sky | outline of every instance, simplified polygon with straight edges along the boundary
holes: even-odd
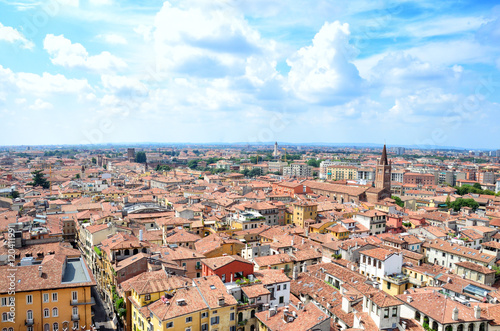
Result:
[[[90,144],[139,142],[178,143],[284,142],[301,143],[386,143],[391,146],[406,145],[498,149],[500,128],[500,8],[494,1],[378,0],[345,1],[309,0],[172,0],[168,1],[88,0],[0,0],[0,145]]]

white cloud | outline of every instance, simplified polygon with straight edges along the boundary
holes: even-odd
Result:
[[[311,46],[304,47],[299,50],[287,60],[287,64],[291,67],[288,77],[289,86],[298,97],[308,102],[319,103],[341,103],[360,93],[361,78],[356,68],[350,61],[356,54],[356,50],[349,43],[350,30],[348,25],[336,21],[332,23],[325,23],[314,38]]]
[[[165,2],[160,12],[156,15],[154,35],[155,41],[155,48],[159,69],[171,72],[186,73],[194,76],[205,77],[218,77],[243,75],[245,68],[245,59],[251,55],[262,54],[272,57],[275,44],[272,40],[263,41],[259,33],[248,25],[242,14],[229,6],[218,6],[217,4],[203,3],[204,6],[183,8],[173,7],[169,2]]]
[[[62,35],[56,36],[49,34],[44,38],[44,49],[49,53],[53,64],[71,68],[76,67],[99,71],[104,70],[119,70],[127,67],[127,64],[121,59],[105,51],[97,55],[90,56],[84,46],[78,43],[73,43]]]
[[[133,31],[142,36],[145,41],[148,42],[152,40],[153,36],[153,26],[144,25],[140,25],[133,29]]]
[[[96,37],[103,40],[107,43],[112,44],[125,45],[128,43],[126,38],[120,35],[111,33],[112,34],[101,34]]]
[[[26,38],[22,33],[15,29],[11,27],[5,26],[0,23],[0,41],[5,41],[11,43],[19,42],[22,46],[22,48],[29,49],[33,49],[34,47],[34,43],[26,39]]]
[[[35,110],[45,110],[52,109],[53,107],[53,105],[51,103],[44,101],[41,99],[36,99],[35,103],[29,106],[30,109]]]

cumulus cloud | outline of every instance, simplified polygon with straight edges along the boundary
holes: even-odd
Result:
[[[127,67],[127,64],[121,59],[105,51],[97,55],[90,56],[84,46],[78,43],[73,43],[62,35],[56,36],[51,34],[47,34],[44,40],[44,48],[49,54],[53,64],[71,68],[75,67],[88,69],[97,71],[106,70],[119,70]]]
[[[326,104],[342,103],[361,93],[360,89],[362,82],[357,69],[350,61],[357,52],[349,43],[350,32],[348,24],[336,21],[332,23],[325,23],[312,41],[312,45],[301,48],[286,61],[291,68],[288,75],[289,86],[298,97],[308,102]]]
[[[124,37],[120,35],[112,33],[108,34],[101,34],[96,37],[110,44],[124,45],[128,44],[127,39]]]
[[[29,106],[30,109],[35,110],[45,110],[52,109],[53,107],[53,105],[51,103],[44,101],[41,99],[36,99],[35,103]]]
[[[240,75],[245,73],[245,59],[252,55],[271,51],[275,45],[272,41],[263,41],[258,32],[250,27],[242,15],[231,7],[210,6],[181,8],[172,6],[169,2],[165,2],[160,12],[156,15],[154,33],[155,47],[159,69],[171,72],[186,73],[193,76],[208,77],[223,77],[229,75]]]
[[[2,25],[2,23],[0,23],[0,41],[5,41],[11,43],[16,43],[16,42],[20,43],[22,48],[29,49],[33,49],[34,47],[34,43],[26,39],[26,38],[22,33],[15,29],[11,27]]]

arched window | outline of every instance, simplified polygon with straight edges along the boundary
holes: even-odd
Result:
[[[243,316],[242,312],[239,312],[238,315],[238,322],[242,322],[243,320]]]
[[[3,314],[2,312],[2,322],[4,322],[8,320],[8,315],[5,311]]]
[[[57,322],[55,323],[53,323],[53,331],[59,331],[59,326]]]
[[[133,251],[134,256],[135,254],[139,254],[137,253],[139,252],[137,248],[136,247]]]
[[[143,253],[147,253],[147,249],[144,247],[143,246],[142,251]]]
[[[50,317],[50,310],[47,308],[45,308],[44,311],[44,318],[46,318]]]
[[[44,325],[44,331],[50,331],[50,326],[48,323]]]
[[[129,255],[130,253],[131,252],[127,249],[125,249],[124,254],[125,255]]]
[[[33,318],[33,312],[32,310],[28,310],[27,313],[27,318],[28,320],[32,320]]]
[[[484,321],[483,323],[480,324],[479,331],[485,331],[486,330]]]
[[[12,331],[14,331],[14,329],[15,328],[11,327],[7,330]]]
[[[251,318],[254,318],[255,316],[255,310],[252,310],[251,313]]]
[[[468,331],[474,331],[474,324],[472,323],[470,323],[468,327]]]
[[[52,316],[54,317],[58,317],[58,310],[57,308],[53,308],[52,311]]]
[[[463,331],[464,327],[463,328],[463,324],[459,324],[457,328],[457,331]]]
[[[447,325],[449,326],[446,326],[445,331],[453,331],[453,327],[451,325]]]
[[[2,331],[7,331],[7,328],[3,328]]]
[[[438,330],[438,323],[435,321],[433,321],[432,326],[433,331],[434,330]]]
[[[251,331],[255,331],[255,325],[251,325],[250,330]]]

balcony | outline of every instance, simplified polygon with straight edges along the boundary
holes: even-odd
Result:
[[[34,324],[34,320],[33,318],[31,319],[26,319],[25,321],[25,325],[28,326],[33,326]]]
[[[95,301],[93,297],[91,297],[90,301],[86,301],[85,299],[77,300],[79,299],[73,300],[73,298],[70,302],[71,307],[72,306],[81,305],[95,305]]]
[[[409,278],[407,275],[403,274],[393,274],[389,275],[386,275],[385,278],[388,281],[394,284],[401,285],[409,282]]]
[[[74,321],[79,321],[80,319],[80,315],[78,314],[72,314],[71,320]]]
[[[196,264],[195,266],[195,270],[201,270],[202,268],[201,264]]]

